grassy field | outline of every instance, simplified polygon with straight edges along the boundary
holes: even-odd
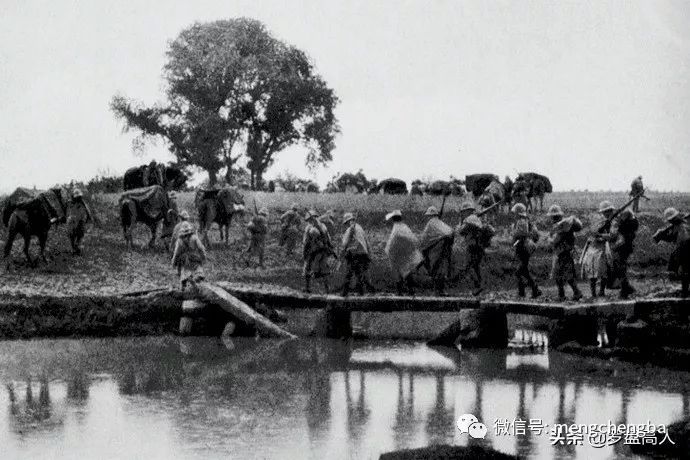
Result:
[[[11,295],[49,294],[60,295],[89,292],[100,293],[114,293],[174,285],[176,281],[168,253],[159,245],[154,251],[144,248],[149,236],[146,226],[137,226],[135,230],[135,250],[126,250],[117,214],[117,195],[101,195],[90,198],[101,225],[91,229],[85,240],[85,255],[76,257],[71,254],[63,226],[51,232],[49,243],[50,262],[33,267],[27,266],[21,253],[22,243],[15,242],[9,266],[0,268],[0,294]],[[279,232],[278,218],[294,201],[302,208],[314,208],[321,212],[333,208],[339,216],[346,211],[356,211],[373,247],[373,262],[370,274],[372,283],[378,290],[393,291],[393,281],[383,249],[389,230],[383,218],[391,209],[402,209],[407,222],[414,231],[420,233],[425,223],[423,213],[430,204],[441,205],[440,197],[326,194],[245,192],[245,199],[248,209],[252,210],[255,199],[258,207],[266,206],[270,211],[270,228],[265,269],[248,268],[242,259],[242,252],[248,243],[243,222],[237,221],[232,224],[230,245],[218,243],[218,230],[211,231],[211,259],[206,269],[208,279],[261,283],[297,288],[302,287],[300,250],[293,258],[286,258],[277,243]],[[690,194],[649,194],[651,201],[642,203],[641,226],[634,255],[631,261],[631,271],[642,294],[672,290],[665,277],[665,266],[671,248],[665,245],[655,245],[651,239],[652,232],[664,225],[661,215],[664,208],[671,205],[686,210],[690,207]],[[507,229],[512,217],[503,214],[494,218],[498,233],[488,253],[484,271],[487,296],[511,296],[515,290],[514,265]],[[622,205],[627,199],[627,193],[558,192],[546,197],[545,208],[555,202],[561,204],[566,212],[577,214],[587,225],[594,216],[598,202],[605,198]],[[551,257],[543,237],[533,260],[533,270],[541,284],[547,287],[547,299],[554,296],[553,283],[548,279]],[[444,220],[455,227],[458,221],[457,210],[464,199],[450,196],[446,204]],[[178,205],[196,218],[192,192],[178,193]],[[431,282],[422,271],[418,279],[420,293],[430,292]],[[450,293],[467,294],[471,288],[467,280],[450,289]],[[536,214],[535,221],[542,231],[549,228],[548,219],[542,214]],[[463,245],[458,242],[454,252],[457,266],[463,265]],[[343,273],[335,273],[331,286],[340,285]],[[35,242],[31,254],[37,255]],[[578,242],[580,248],[585,240],[581,237]],[[341,228],[335,238],[339,242]]]

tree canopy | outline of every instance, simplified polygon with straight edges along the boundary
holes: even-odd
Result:
[[[307,148],[306,164],[311,167],[328,163],[332,158],[335,136],[340,132],[334,109],[339,101],[334,92],[317,73],[304,52],[273,37],[262,23],[253,19],[239,18],[192,25],[169,44],[163,75],[166,83],[166,101],[150,107],[129,100],[122,96],[115,96],[110,104],[114,113],[125,121],[125,128],[138,130],[143,140],[153,137],[163,137],[181,165],[198,167],[208,171],[210,184],[215,184],[219,173],[224,170],[226,182],[231,183],[236,164],[244,153],[253,189],[261,184],[263,174],[274,161],[278,153],[293,145],[300,144]]]

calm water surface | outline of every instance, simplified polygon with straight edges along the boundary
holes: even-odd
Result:
[[[552,447],[548,435],[496,436],[493,427],[495,419],[538,418],[547,423],[669,423],[689,414],[690,374],[654,368],[605,363],[554,353],[517,353],[513,351],[440,351],[415,343],[296,341],[193,339],[167,337],[138,339],[54,340],[0,343],[0,444],[3,458],[120,459],[268,458],[273,459],[376,459],[382,452],[437,443],[467,445],[470,441],[529,458],[618,458],[630,455],[624,444],[598,449],[588,445]],[[473,413],[490,428],[485,441],[470,440],[455,427],[455,420],[463,413]]]

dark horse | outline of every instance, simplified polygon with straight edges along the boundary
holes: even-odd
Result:
[[[132,228],[136,222],[141,222],[147,225],[151,232],[151,238],[149,242],[149,247],[153,247],[155,243],[157,227],[159,222],[163,220],[163,234],[173,232],[168,228],[174,226],[177,217],[175,212],[168,212],[175,209],[172,202],[167,194],[160,185],[156,185],[149,187],[136,189],[124,192],[119,201],[121,222],[126,243],[129,248],[133,247]]]
[[[126,171],[123,178],[123,189],[128,190],[155,185],[161,185],[165,190],[179,189],[185,186],[187,178],[183,171],[179,168],[174,166],[167,166],[161,163],[152,162],[149,164],[131,168]]]
[[[8,237],[4,249],[4,256],[6,260],[11,251],[14,240],[19,233],[24,239],[24,253],[28,262],[32,264],[29,251],[31,236],[37,236],[39,241],[41,259],[46,262],[45,249],[49,231],[53,223],[64,222],[67,211],[62,189],[54,188],[45,192],[41,192],[34,198],[15,204],[8,204],[3,213],[7,219],[4,223],[8,226]]]
[[[229,239],[229,228],[234,214],[242,211],[244,204],[244,198],[235,187],[227,187],[220,190],[198,190],[195,199],[195,203],[198,211],[200,232],[202,236],[202,240],[205,244],[209,245],[208,232],[214,222],[218,224],[220,232],[220,239],[227,244]]]

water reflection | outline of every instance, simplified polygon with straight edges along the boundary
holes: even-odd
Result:
[[[644,423],[654,406],[653,423],[669,423],[689,413],[690,375],[664,370],[642,373],[632,366],[603,363],[537,350],[465,351],[444,348],[432,349],[420,344],[325,341],[273,341],[269,340],[177,338],[151,339],[60,341],[0,343],[0,372],[5,384],[6,425],[0,424],[0,441],[11,457],[54,456],[65,458],[110,456],[103,446],[117,443],[119,458],[148,457],[182,458],[210,456],[249,458],[375,458],[382,452],[437,443],[479,444],[531,458],[607,458],[630,454],[622,443],[607,449],[592,450],[585,446],[551,446],[548,433],[537,433],[525,428],[524,435],[496,436],[493,425],[497,419],[522,420],[542,419],[544,423]],[[476,440],[458,432],[454,421],[462,413],[474,413],[490,430],[485,440]]]

